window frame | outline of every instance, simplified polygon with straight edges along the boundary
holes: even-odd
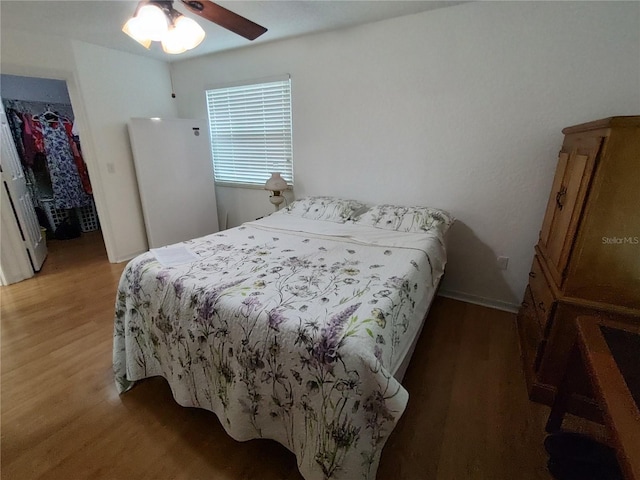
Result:
[[[291,79],[290,75],[285,75],[238,83],[206,87],[205,96],[209,130],[210,145],[214,174],[215,186],[264,189],[264,184],[273,172],[279,172],[291,187],[294,183],[293,160],[293,141]],[[243,148],[249,152],[247,158],[232,151],[236,148]],[[272,96],[265,101],[259,102],[258,97],[264,98],[265,94]],[[247,119],[246,113],[257,115],[252,120]],[[237,173],[229,173],[235,166],[239,166]],[[247,105],[256,110],[246,110]],[[220,103],[216,112],[215,102]],[[278,136],[282,137],[282,142],[278,143]],[[256,124],[255,118],[263,121]],[[220,173],[225,168],[227,173]],[[266,113],[265,107],[271,111]],[[226,128],[228,132],[221,133]],[[234,137],[240,140],[234,142]],[[256,139],[262,136],[262,141]]]

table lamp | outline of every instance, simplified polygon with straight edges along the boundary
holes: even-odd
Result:
[[[279,207],[282,202],[285,201],[285,197],[281,195],[281,192],[288,189],[289,187],[286,181],[282,178],[280,173],[274,172],[265,184],[265,189],[272,192],[269,198],[270,202],[275,206],[276,211],[279,210]]]

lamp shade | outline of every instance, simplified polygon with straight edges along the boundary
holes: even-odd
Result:
[[[182,15],[181,15],[174,20],[174,23],[162,40],[162,45],[164,52],[172,54],[178,54],[195,47],[201,43],[205,37],[205,33],[198,23],[193,20]]]
[[[140,37],[154,41],[160,41],[166,33],[168,29],[168,20],[165,14],[158,6],[152,5],[145,5],[140,8],[135,17],[138,21],[136,26],[137,28],[132,32],[140,38]]]
[[[146,48],[149,49],[152,41],[148,38],[146,36],[141,25],[141,20],[137,17],[131,17],[125,24],[121,30]]]
[[[286,181],[282,178],[280,173],[274,172],[265,184],[265,189],[270,191],[279,192],[288,189],[288,185]]]

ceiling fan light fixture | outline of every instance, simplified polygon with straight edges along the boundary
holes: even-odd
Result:
[[[205,37],[205,33],[198,23],[193,20],[182,15],[174,19],[173,24],[163,39],[162,44],[163,49],[166,53],[173,54],[178,54],[194,48],[200,44]]]
[[[183,53],[188,50],[178,43],[172,43],[171,40],[164,39],[161,43],[163,51],[168,54],[178,54]]]
[[[131,17],[125,24],[122,29],[123,32],[142,45],[149,50],[152,41],[144,36],[143,29],[141,28],[139,19],[135,17]]]
[[[133,16],[123,26],[122,31],[148,49],[152,41],[158,41],[162,43],[162,48],[166,53],[177,54],[195,48],[205,39],[205,33],[202,27],[195,21],[184,16],[173,7],[174,0],[140,0]],[[180,0],[183,6],[196,15],[221,26],[249,40],[253,40],[267,31],[267,29],[209,0]]]
[[[162,41],[161,43],[163,51],[168,54],[179,54],[188,50],[182,43],[179,38],[172,34],[170,30]]]
[[[174,23],[174,30],[181,38],[186,49],[189,50],[194,48],[200,44],[205,38],[205,31],[197,22],[190,18],[181,15]]]
[[[140,34],[152,41],[161,41],[166,34],[169,28],[167,15],[165,13],[160,7],[152,4],[148,4],[141,7],[134,17],[138,19],[136,26],[140,29]]]

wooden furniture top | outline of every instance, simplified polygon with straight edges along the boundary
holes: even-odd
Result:
[[[640,116],[616,116],[588,122],[564,128],[562,132],[564,135],[573,133],[612,127],[640,127]]]
[[[611,430],[613,445],[618,453],[618,460],[626,478],[630,480],[640,480],[640,411],[637,401],[632,394],[632,389],[637,394],[640,366],[640,361],[632,362],[629,358],[640,358],[640,351],[638,347],[640,340],[640,325],[635,326],[602,320],[594,317],[579,317],[577,321],[578,331],[578,343],[586,360],[586,367],[594,388],[598,400],[602,408],[606,424]]]

